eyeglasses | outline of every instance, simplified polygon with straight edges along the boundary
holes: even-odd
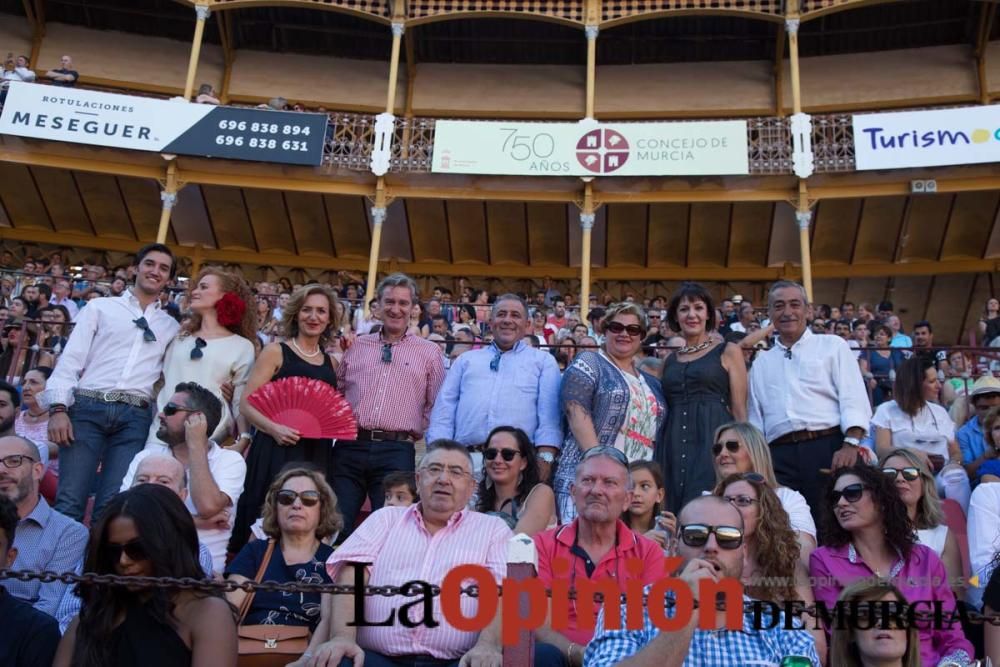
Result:
[[[156,337],[154,333],[150,328],[144,316],[132,321],[143,333],[143,338],[145,342],[156,342]]]
[[[190,360],[198,360],[203,358],[204,354],[203,350],[207,345],[207,341],[199,337],[197,337],[194,342],[195,346],[190,353]]]
[[[494,461],[499,454],[505,462],[511,462],[516,456],[520,454],[520,451],[511,449],[505,449],[489,448],[484,451],[484,458],[489,461]]]
[[[615,334],[619,334],[626,331],[630,337],[637,337],[643,335],[643,328],[638,325],[625,325],[620,322],[612,321],[605,326],[606,331]]]
[[[457,466],[446,467],[440,464],[430,464],[421,469],[432,478],[439,478],[443,475],[447,475],[448,478],[455,479],[460,479],[471,476],[469,472]]]
[[[38,462],[38,460],[26,455],[10,455],[0,459],[0,461],[6,468],[15,469],[21,466],[25,460],[29,461],[33,463]]]
[[[738,548],[743,542],[743,531],[739,528],[731,526],[715,526],[704,524],[688,524],[681,526],[680,533],[681,538],[685,545],[696,548],[704,546],[707,542],[710,535],[714,533],[719,547],[726,550],[732,550]]]
[[[382,350],[381,361],[384,363],[391,363],[393,358],[392,351],[392,346],[388,343],[384,343]]]
[[[882,472],[888,477],[893,480],[897,478],[899,474],[902,474],[904,481],[916,481],[920,476],[920,468],[909,466],[903,468],[883,467]]]
[[[619,463],[627,467],[629,464],[627,457],[622,451],[610,446],[596,446],[589,449],[582,456],[581,461],[600,456],[606,456],[612,458]]]
[[[741,446],[739,441],[733,440],[713,444],[711,451],[712,451],[713,456],[717,456],[722,452],[723,446],[728,452],[733,453],[738,452]]]
[[[747,495],[740,495],[736,496],[722,496],[726,501],[737,507],[744,508],[750,507],[753,503],[757,503],[760,501]]]
[[[321,496],[318,491],[308,490],[301,492],[297,492],[293,490],[283,489],[276,494],[276,499],[278,503],[284,506],[292,506],[297,498],[301,500],[303,506],[308,507],[312,507],[318,504],[321,500]]]
[[[107,543],[107,548],[109,556],[112,563],[119,562],[123,553],[132,561],[141,561],[148,560],[147,554],[139,539],[136,539],[124,544]]]
[[[491,360],[490,365],[490,370],[493,372],[498,372],[502,354],[499,350]]]
[[[839,491],[835,490],[830,492],[829,497],[831,505],[835,505],[839,503],[842,496],[847,502],[852,503],[858,502],[861,498],[866,487],[860,483],[855,483],[847,486]]]
[[[172,402],[168,402],[162,409],[163,414],[168,417],[173,416],[179,412],[197,412],[197,410],[192,409],[182,406],[180,406]]]

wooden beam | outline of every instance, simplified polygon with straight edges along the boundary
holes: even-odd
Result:
[[[775,60],[774,67],[775,115],[780,117],[784,115],[784,106],[783,102],[784,86],[783,78],[784,74],[784,59],[786,44],[786,29],[784,24],[779,24],[777,31]]]
[[[30,8],[29,20],[33,29],[31,50],[30,55],[30,67],[35,70],[46,71],[39,67],[38,61],[42,44],[45,34],[46,23],[45,18],[44,8],[42,0],[24,0],[26,14]]]
[[[987,76],[987,53],[989,38],[996,13],[996,4],[992,2],[982,2],[981,5],[978,32],[974,55],[977,73],[979,100],[981,104],[989,104],[990,98]]]
[[[223,78],[219,95],[220,102],[224,105],[229,103],[229,91],[231,82],[233,65],[235,58],[235,51],[233,41],[233,22],[235,19],[235,15],[224,12],[220,12],[217,16],[218,26],[224,58],[224,67]]]

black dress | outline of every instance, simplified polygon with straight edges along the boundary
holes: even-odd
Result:
[[[110,649],[111,661],[109,667],[134,667],[138,665],[145,667],[180,667],[192,665],[192,653],[174,629],[152,617],[143,605],[135,604],[128,608],[123,622],[113,630],[110,640]]]
[[[279,446],[269,434],[258,430],[253,440],[247,459],[247,472],[244,485],[244,491],[239,500],[234,528],[229,547],[229,552],[238,553],[248,540],[250,527],[260,516],[268,488],[283,467],[290,462],[309,462],[329,478],[329,466],[332,450],[332,440],[302,438],[293,446]],[[336,388],[336,374],[328,355],[324,364],[315,365],[303,360],[286,343],[280,343],[282,354],[282,364],[271,380],[297,376],[320,380]]]
[[[719,344],[703,356],[690,362],[679,362],[676,354],[670,356],[664,367],[661,384],[667,405],[667,422],[658,439],[654,453],[655,460],[662,466],[666,487],[667,509],[676,513],[691,499],[714,487],[715,475],[711,450],[715,429],[731,420],[729,375],[721,363],[726,344]]]

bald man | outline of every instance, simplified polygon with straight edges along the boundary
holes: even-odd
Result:
[[[0,437],[0,492],[15,504],[19,519],[13,547],[17,549],[17,557],[13,565],[14,570],[70,572],[81,562],[88,540],[88,532],[85,527],[61,513],[51,508],[39,492],[39,483],[44,473],[44,466],[40,460],[38,448],[30,440],[16,435]],[[67,586],[60,582],[45,583],[4,579],[0,583],[12,595],[29,603],[38,610],[53,616]]]

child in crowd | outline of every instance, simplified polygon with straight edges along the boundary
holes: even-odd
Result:
[[[383,480],[383,487],[385,491],[385,506],[400,507],[408,507],[418,502],[419,498],[416,487],[415,474],[411,472],[400,471],[387,474]]]
[[[676,529],[676,518],[672,513],[663,511],[663,503],[665,496],[665,488],[660,465],[652,461],[635,461],[630,464],[629,469],[633,484],[628,507],[623,513],[621,518],[632,530],[660,544],[662,548],[667,549]]]

